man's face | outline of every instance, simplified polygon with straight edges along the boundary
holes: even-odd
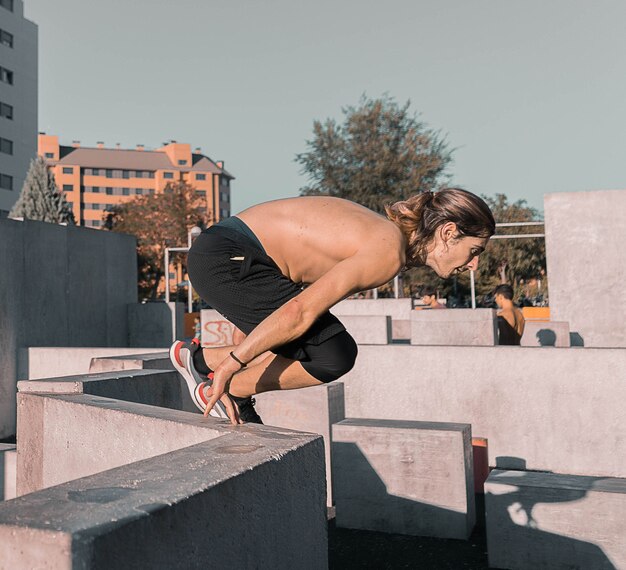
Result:
[[[427,256],[426,264],[434,270],[440,277],[445,278],[469,270],[475,270],[478,265],[478,258],[488,243],[488,238],[459,236],[455,224],[450,221],[437,230]]]
[[[422,302],[427,305],[429,305],[431,304],[433,300],[433,296],[429,295],[424,295],[422,298]]]

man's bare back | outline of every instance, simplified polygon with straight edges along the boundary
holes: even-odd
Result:
[[[312,196],[278,200],[254,206],[236,215],[249,226],[262,243],[268,255],[277,263],[283,274],[296,283],[314,283],[340,262],[359,253],[371,253],[384,250],[384,257],[372,257],[377,263],[373,264],[372,281],[371,286],[382,284],[401,269],[404,262],[405,239],[398,227],[387,219],[358,204],[337,198],[321,196]]]

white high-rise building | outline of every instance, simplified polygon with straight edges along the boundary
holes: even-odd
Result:
[[[38,34],[37,25],[23,17],[24,4],[22,0],[0,0],[0,217],[5,217],[19,196],[30,162],[37,155],[38,55]]]

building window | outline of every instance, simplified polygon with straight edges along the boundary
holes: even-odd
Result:
[[[74,190],[74,189],[73,185],[69,184],[64,184],[63,187],[63,191],[69,192]]]
[[[0,29],[0,44],[4,45],[8,47],[13,48],[13,35],[10,33],[4,30]]]
[[[0,137],[0,152],[4,153],[5,154],[13,155],[13,143],[11,140]]]
[[[53,159],[54,158],[54,154],[52,153],[45,153],[45,158],[49,159]]]
[[[14,8],[13,9],[14,0],[0,0],[0,6],[12,12],[13,12]]]
[[[108,169],[107,168],[105,172],[106,178],[113,178],[113,170]]]
[[[130,177],[130,172],[127,170],[123,170],[122,173],[122,178],[125,179],[129,179]]]
[[[100,170],[98,169],[92,169],[91,172],[91,174],[95,176],[99,176],[100,174]]]
[[[10,85],[13,85],[13,72],[5,68],[0,66],[0,81],[7,83]]]
[[[171,172],[164,172],[163,177],[165,179],[173,179],[173,173]]]
[[[202,180],[202,181],[206,180],[206,174],[202,174],[198,173],[195,175],[195,179],[198,180]]]
[[[93,220],[92,222],[92,226],[95,227],[100,227],[101,223],[99,220]]]
[[[152,189],[148,189],[148,193],[149,195],[153,195],[155,194],[155,190],[151,188]]]
[[[200,196],[206,196],[206,191],[202,190],[196,190],[196,194]]]
[[[154,179],[155,177],[155,175],[154,171],[150,171],[146,174],[148,174],[147,178]]]
[[[187,160],[178,160],[178,165],[183,166],[183,165],[187,165]]]
[[[95,186],[91,188],[91,191],[94,193],[99,193],[100,191],[100,187]]]
[[[141,171],[136,171],[135,173],[135,177],[138,178],[143,178],[143,172]]]
[[[220,210],[221,214],[220,213],[221,218],[224,218],[229,217],[229,213],[228,210],[224,209],[222,209]]]
[[[0,102],[0,117],[2,117],[11,120],[13,119],[13,108],[11,105],[4,103]]]
[[[107,187],[106,190],[106,194],[109,195],[113,195],[113,188],[109,187]]]
[[[73,167],[63,167],[62,172],[64,174],[73,174]]]
[[[142,195],[143,193],[143,189],[141,188],[136,188],[135,190],[135,194],[138,195]]]
[[[12,176],[0,173],[0,188],[2,189],[9,190],[13,190],[13,178]]]
[[[220,185],[227,187],[229,187],[229,179],[225,177],[221,177],[220,180]]]
[[[122,188],[122,195],[127,196],[131,195],[130,194],[130,189],[128,188]]]

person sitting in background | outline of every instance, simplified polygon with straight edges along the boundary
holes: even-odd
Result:
[[[431,287],[424,287],[421,292],[422,301],[428,308],[433,309],[446,309],[446,306],[438,302],[435,289]]]
[[[501,284],[494,290],[495,301],[499,309],[497,316],[498,326],[498,345],[520,345],[522,336],[524,331],[525,321],[522,311],[513,304],[513,288],[507,284]]]

